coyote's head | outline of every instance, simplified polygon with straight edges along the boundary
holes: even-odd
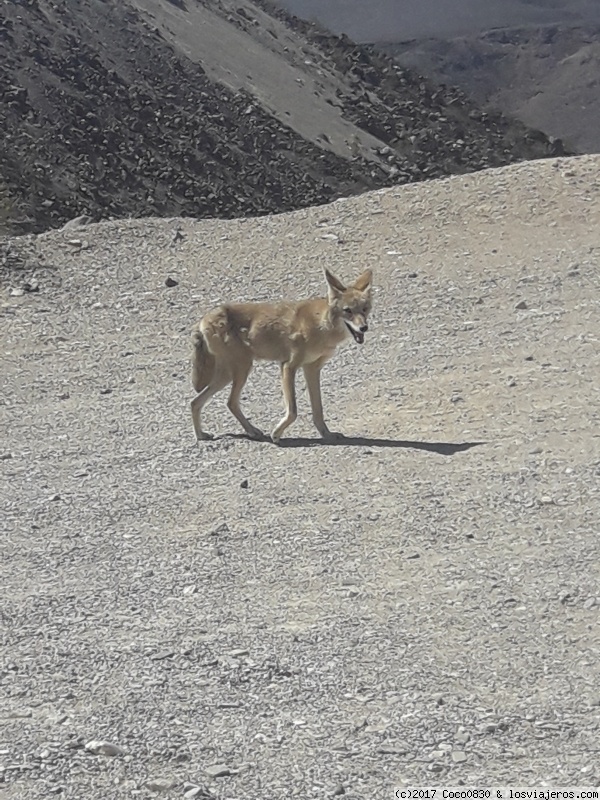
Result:
[[[346,287],[325,268],[325,275],[328,285],[328,296],[331,316],[334,323],[343,322],[358,344],[362,344],[364,340],[364,335],[368,328],[367,318],[371,308],[371,294],[372,272],[369,268],[362,273],[352,286]]]

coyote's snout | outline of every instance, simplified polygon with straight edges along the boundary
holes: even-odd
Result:
[[[198,394],[191,403],[192,416],[196,438],[200,440],[213,438],[201,428],[201,410],[212,396],[231,383],[228,407],[251,437],[262,438],[263,434],[244,415],[238,402],[255,359],[280,362],[286,414],[272,432],[273,441],[278,442],[283,432],[297,417],[295,386],[296,371],[302,366],[308,390],[314,424],[324,439],[334,436],[324,422],[320,386],[320,371],[342,340],[351,335],[358,344],[362,344],[368,328],[367,318],[371,309],[371,293],[372,271],[367,269],[350,288],[345,286],[327,270],[328,297],[294,302],[225,304],[207,313],[194,329],[193,385]]]

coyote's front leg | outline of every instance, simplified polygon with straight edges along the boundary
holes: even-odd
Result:
[[[286,413],[284,417],[272,432],[272,439],[274,443],[278,443],[284,430],[290,426],[297,419],[297,407],[295,387],[295,379],[297,368],[288,363],[281,363],[281,370],[282,384]]]
[[[325,357],[309,364],[304,365],[303,369],[308,390],[312,413],[312,418],[316,428],[324,440],[328,441],[343,438],[341,434],[335,433],[330,431],[324,420],[321,394],[320,379],[320,375],[323,364],[327,361]]]

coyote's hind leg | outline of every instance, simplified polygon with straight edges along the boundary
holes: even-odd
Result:
[[[191,402],[191,410],[194,429],[197,441],[212,439],[214,437],[202,429],[201,418],[201,413],[205,405],[214,395],[225,387],[231,380],[231,376],[221,373],[222,374],[215,373],[210,382]]]

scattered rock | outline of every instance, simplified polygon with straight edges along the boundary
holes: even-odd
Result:
[[[166,793],[170,791],[178,785],[177,782],[178,781],[166,779],[153,779],[145,782],[145,787],[150,791],[156,793]]]
[[[202,800],[211,800],[215,796],[205,788],[198,786],[194,786],[187,789],[183,797],[187,800],[193,800],[197,799]]]
[[[170,649],[166,649],[158,652],[151,656],[151,660],[155,661],[159,661],[174,657],[175,655],[175,651]]]
[[[205,768],[205,772],[211,777],[214,778],[223,777],[231,775],[231,769],[227,765],[223,764],[218,764]]]
[[[525,310],[529,307],[528,306],[527,302],[523,300],[516,304],[515,308],[518,310]]]
[[[171,277],[167,277],[165,281],[165,286],[170,288],[174,287],[178,285],[178,281],[174,279]]]
[[[84,227],[92,223],[93,221],[91,217],[87,215],[80,215],[68,221],[62,226],[61,230],[65,231],[69,231],[83,227]]]
[[[85,744],[85,749],[94,754],[95,755],[102,755],[110,757],[124,755],[125,751],[117,745],[106,741],[97,740],[93,740]]]
[[[17,719],[24,719],[32,717],[32,709],[23,707],[11,710],[7,713],[8,718]]]

